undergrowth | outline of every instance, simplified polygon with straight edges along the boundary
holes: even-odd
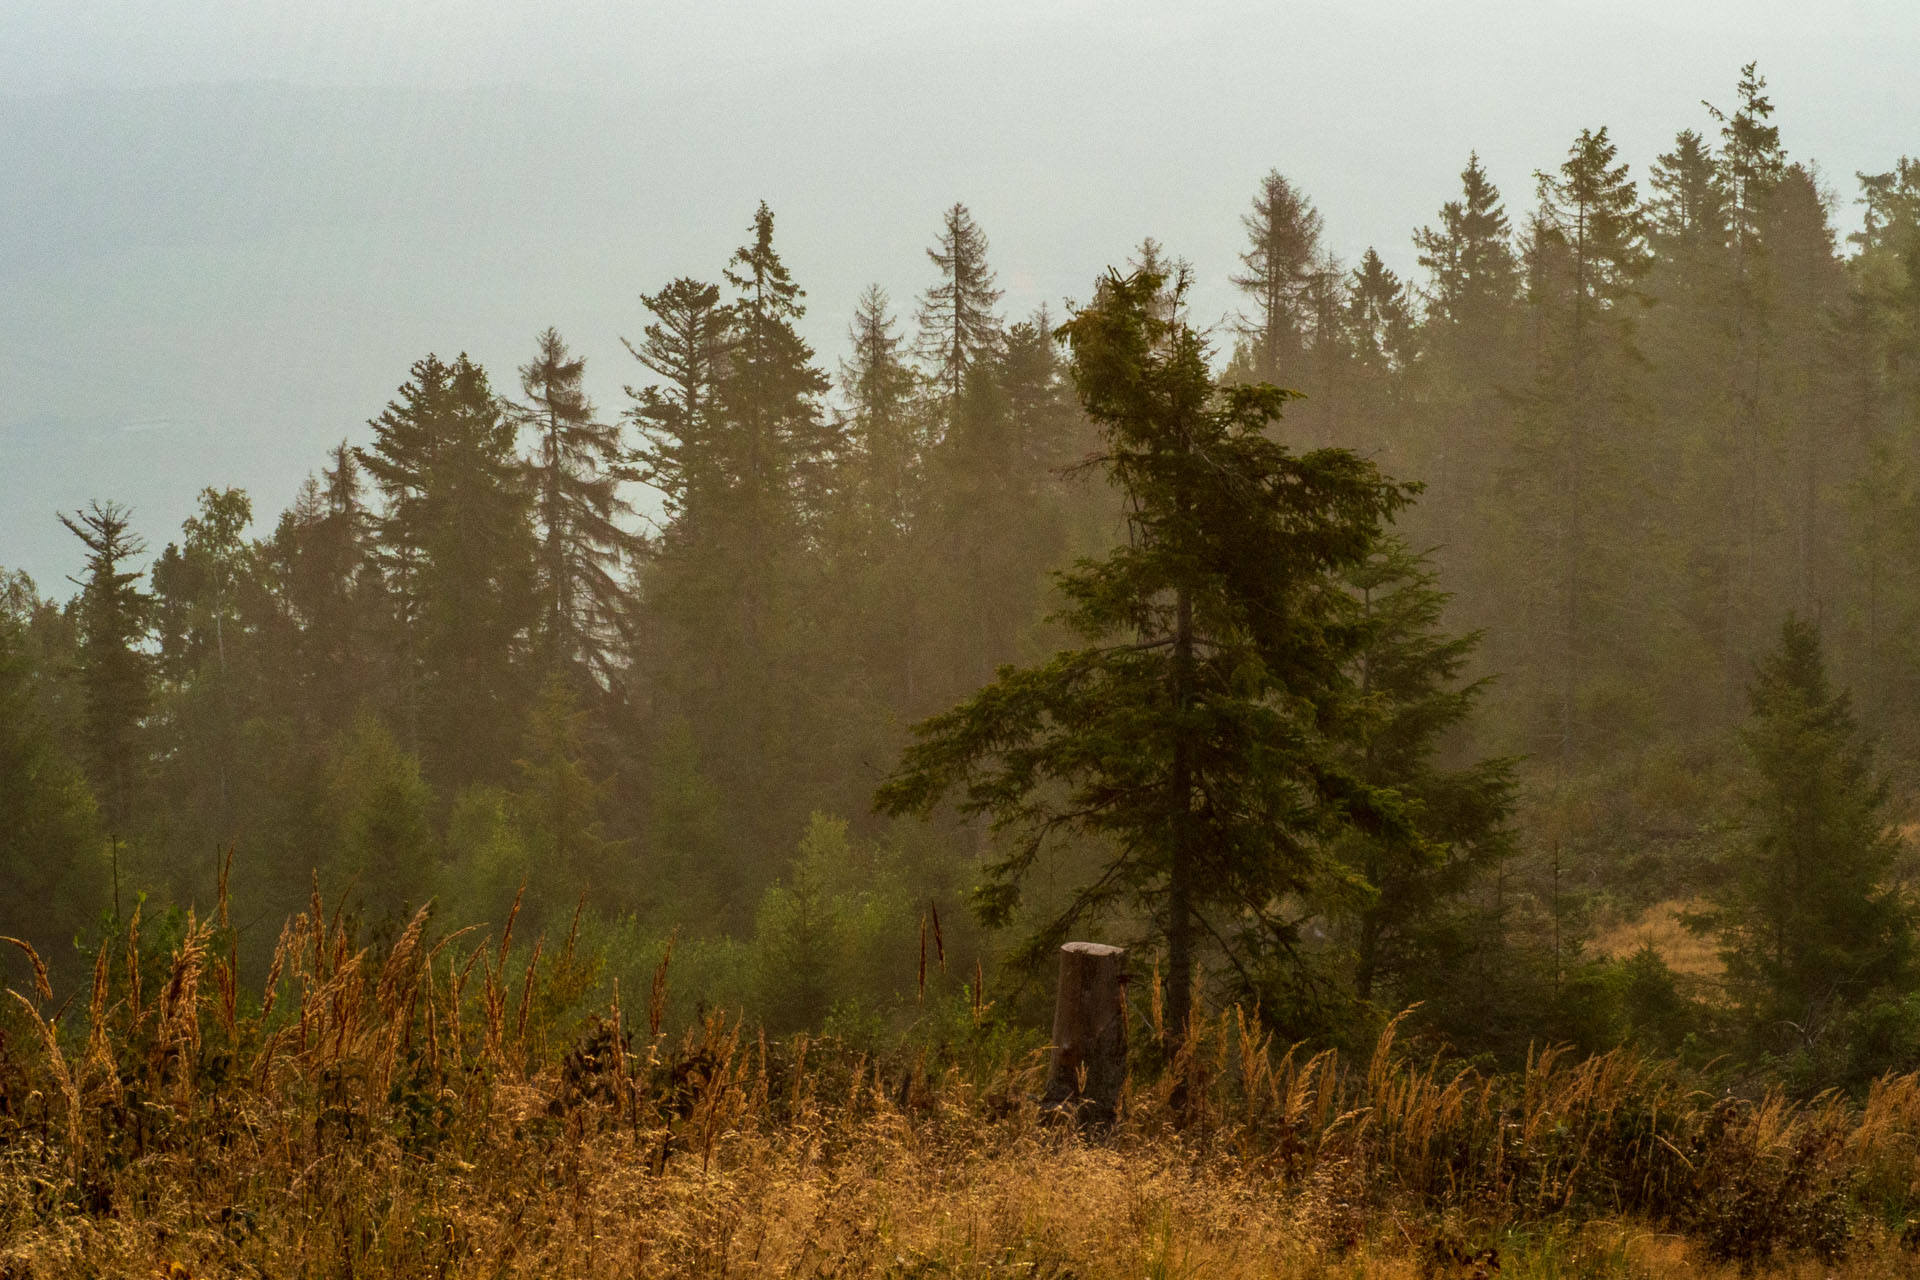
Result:
[[[1708,1096],[1672,1066],[1620,1052],[1584,1059],[1544,1050],[1513,1074],[1487,1074],[1402,1050],[1391,1024],[1366,1062],[1278,1047],[1241,1009],[1199,1018],[1171,1064],[1136,1070],[1114,1125],[1092,1132],[1038,1106],[1045,1049],[997,1027],[979,994],[955,1017],[880,1054],[809,1036],[774,1040],[717,1012],[675,1037],[663,1027],[668,963],[648,990],[582,1009],[592,967],[567,940],[515,948],[511,920],[497,939],[431,935],[424,910],[377,956],[318,898],[287,926],[258,991],[243,990],[225,912],[143,945],[139,919],[99,949],[85,1007],[59,1008],[36,958],[0,1020],[0,1280],[78,1277],[1219,1276],[1581,1277],[1734,1274],[1876,1275],[1911,1269],[1920,1225],[1920,1077],[1887,1077],[1863,1099]]]

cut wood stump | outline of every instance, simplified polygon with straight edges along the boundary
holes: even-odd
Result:
[[[1126,949],[1090,942],[1069,942],[1062,947],[1048,1076],[1041,1105],[1073,1112],[1082,1123],[1106,1124],[1114,1120],[1127,1074]]]

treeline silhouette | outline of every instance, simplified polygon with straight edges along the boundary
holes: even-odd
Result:
[[[417,358],[388,405],[338,447],[269,528],[240,490],[216,488],[154,556],[130,512],[108,501],[63,516],[88,558],[64,602],[15,572],[0,582],[0,933],[29,938],[71,976],[146,895],[154,946],[186,928],[160,904],[210,904],[227,857],[241,960],[264,966],[281,919],[320,881],[374,936],[434,898],[443,920],[573,929],[629,991],[675,946],[676,998],[744,1007],[773,1026],[869,1034],[990,977],[1009,944],[965,909],[996,839],[979,820],[876,818],[871,799],[918,722],[1063,640],[1050,574],[1128,537],[1128,511],[1097,465],[1103,438],[1074,395],[1053,313],[1004,316],[986,235],[960,203],[939,220],[925,290],[900,307],[879,284],[863,293],[833,372],[796,330],[806,295],[782,262],[765,204],[728,262],[640,294],[624,403],[591,404],[580,358],[549,328],[510,379],[459,355]],[[1396,897],[1377,859],[1336,882],[1287,886],[1306,983],[1264,1007],[1287,1032],[1352,1041],[1407,1003],[1465,1050],[1517,1055],[1537,1038],[1698,1054],[1741,1043],[1803,1077],[1871,1072],[1920,1054],[1920,1005],[1909,998],[1897,798],[1920,734],[1920,161],[1859,177],[1860,230],[1841,236],[1840,198],[1784,146],[1761,77],[1746,67],[1733,94],[1636,177],[1603,127],[1585,131],[1516,200],[1470,156],[1458,191],[1414,237],[1421,277],[1404,282],[1374,253],[1337,261],[1309,195],[1277,171],[1259,182],[1244,221],[1240,312],[1215,333],[1222,385],[1268,382],[1304,392],[1273,430],[1292,451],[1341,446],[1425,488],[1351,592],[1394,602],[1423,709],[1407,769],[1483,779],[1483,811],[1433,854],[1447,869]],[[1716,974],[1676,973],[1657,952],[1609,957],[1586,946],[1597,924],[1670,901],[1727,956]],[[1099,856],[1069,840],[1032,908],[1043,914]],[[1131,266],[1178,281],[1188,269],[1148,239]],[[1115,936],[1151,936],[1151,921],[1120,913]],[[1871,899],[1871,938],[1844,921]]]

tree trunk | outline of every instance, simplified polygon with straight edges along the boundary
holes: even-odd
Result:
[[[1042,1100],[1044,1106],[1073,1106],[1082,1122],[1107,1123],[1114,1118],[1127,1074],[1127,1018],[1124,996],[1126,980],[1126,951],[1122,948],[1087,942],[1071,942],[1061,947],[1059,977],[1048,1078]]]

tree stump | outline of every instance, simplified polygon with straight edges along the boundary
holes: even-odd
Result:
[[[1073,1110],[1080,1122],[1102,1124],[1113,1121],[1127,1074],[1126,952],[1123,948],[1088,942],[1071,942],[1062,946],[1048,1079],[1041,1099],[1043,1106]]]

